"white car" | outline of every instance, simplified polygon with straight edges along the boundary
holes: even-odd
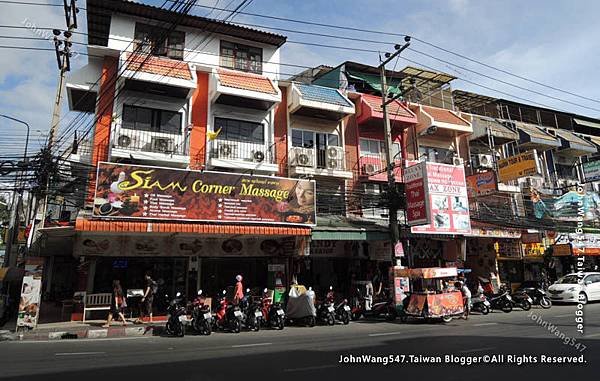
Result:
[[[561,278],[548,288],[548,294],[551,300],[561,302],[580,302],[584,304],[589,301],[600,300],[600,273],[596,272],[583,272],[582,274],[581,283],[579,283],[580,277],[575,273],[569,274]]]

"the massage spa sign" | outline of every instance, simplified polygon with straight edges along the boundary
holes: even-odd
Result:
[[[97,217],[124,219],[180,220],[195,221],[211,221],[229,223],[268,223],[313,226],[316,220],[315,209],[315,181],[307,180],[216,172],[183,170],[177,169],[100,162],[98,166],[96,191],[93,214]]]

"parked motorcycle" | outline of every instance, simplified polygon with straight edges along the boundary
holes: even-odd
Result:
[[[332,286],[330,286],[329,291],[325,299],[318,305],[317,310],[317,320],[324,323],[328,325],[335,325],[335,307],[333,303],[333,295]]]
[[[532,304],[536,305],[540,305],[542,308],[547,309],[551,308],[552,304],[551,300],[547,295],[545,291],[540,287],[542,285],[538,282],[532,281],[526,281],[521,284],[517,290],[518,291],[522,291],[526,293],[532,298]]]
[[[243,314],[243,323],[245,327],[253,331],[258,332],[262,323],[263,317],[261,306],[261,301],[256,299],[252,296],[249,288],[248,288],[244,297],[240,302],[240,308]]]
[[[483,314],[483,315],[487,315],[490,311],[491,307],[491,303],[487,300],[486,296],[482,294],[480,294],[472,297],[471,301],[472,305],[472,311],[479,312]]]
[[[167,308],[168,318],[166,325],[166,333],[172,336],[183,337],[185,334],[185,326],[187,322],[187,309],[182,303],[183,298],[180,292],[178,292],[175,297],[175,298],[170,301]],[[169,299],[168,295],[165,295],[167,299]]]
[[[199,290],[196,297],[192,303],[192,326],[195,331],[202,335],[210,335],[212,332],[212,320],[213,320],[209,305],[205,303],[206,301],[202,294],[202,290]]]
[[[365,297],[360,297],[359,305],[355,305],[351,310],[351,315],[354,321],[362,317],[369,318],[384,318],[390,321],[397,319],[398,313],[394,302],[390,297],[389,299],[385,290],[382,297],[373,303],[370,310],[365,309]]]
[[[519,307],[520,308],[525,311],[527,311],[531,309],[533,302],[533,300],[526,292],[517,290],[516,292],[511,295],[512,296],[512,300],[513,306]]]
[[[278,329],[283,330],[285,323],[285,312],[281,307],[280,303],[273,303],[273,298],[269,295],[269,291],[266,287],[263,291],[263,293],[261,302],[262,306],[262,316],[261,323],[265,326]]]
[[[509,291],[501,290],[501,292],[497,294],[487,294],[486,297],[491,304],[491,308],[497,310],[501,310],[506,313],[512,312],[513,307],[512,298],[508,292]]]
[[[345,325],[349,324],[351,317],[351,309],[348,305],[348,299],[342,299],[336,306],[334,299],[334,293],[332,287],[330,287],[330,290],[327,295],[328,302],[334,305],[335,311],[335,319],[342,322]]]
[[[241,327],[244,316],[243,312],[240,310],[239,306],[228,303],[226,296],[226,290],[224,290],[218,300],[218,304],[215,316],[214,327],[221,330],[228,330],[235,333],[239,333],[241,331]]]

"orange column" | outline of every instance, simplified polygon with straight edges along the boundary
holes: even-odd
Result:
[[[118,59],[115,57],[106,56],[103,63],[102,72],[99,89],[99,98],[96,113],[96,124],[94,130],[92,153],[92,165],[97,166],[99,161],[107,161],[109,152],[110,142],[110,133],[114,103],[115,95],[116,82],[118,70]],[[96,175],[96,171],[92,170],[89,175],[88,187],[87,202],[93,202],[93,198],[95,193]]]
[[[352,171],[353,175],[353,178],[347,181],[347,195],[346,202],[348,211],[353,214],[360,214],[360,195],[362,191],[361,187],[359,161],[359,153],[358,149],[359,145],[359,135],[358,126],[356,122],[356,115],[351,115],[345,119],[344,138],[346,161],[346,170]]]
[[[192,128],[190,136],[190,169],[203,169],[205,165],[206,153],[206,138],[208,115],[209,74],[205,72],[197,72],[197,88],[192,98],[192,108],[191,112],[192,122]]]
[[[283,87],[280,87],[282,95],[282,100],[276,107],[275,111],[274,124],[275,154],[276,162],[279,166],[278,176],[287,176],[287,171],[288,165],[287,161],[288,155],[288,123],[287,100],[287,88]]]

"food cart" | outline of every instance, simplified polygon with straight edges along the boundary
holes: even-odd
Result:
[[[400,316],[402,321],[406,321],[409,317],[429,319],[433,320],[440,319],[445,322],[451,321],[453,316],[461,316],[464,312],[464,305],[461,291],[454,288],[454,281],[458,275],[457,268],[415,268],[411,269],[394,267],[394,279],[407,279],[411,286],[409,291],[401,287],[396,287],[396,293],[405,294],[400,297],[396,296],[396,301],[401,303],[398,307],[401,311]]]

